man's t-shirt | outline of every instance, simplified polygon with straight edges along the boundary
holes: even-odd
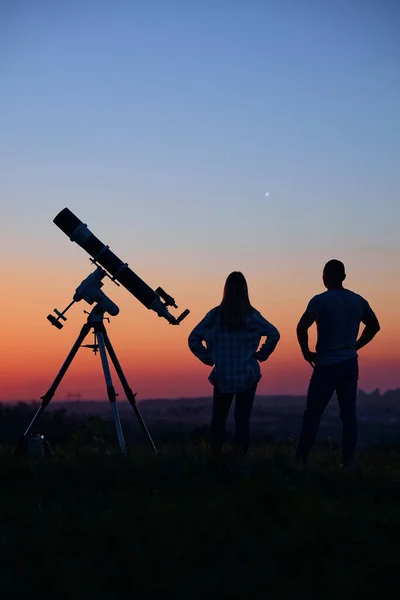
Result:
[[[316,321],[318,335],[316,347],[316,365],[329,365],[338,363],[357,356],[356,345],[360,324],[369,313],[373,313],[367,301],[359,295],[347,289],[331,289],[312,298],[308,305],[307,310],[317,316]]]

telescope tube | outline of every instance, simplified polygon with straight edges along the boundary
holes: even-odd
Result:
[[[147,308],[155,311],[160,316],[165,318],[171,323],[175,324],[176,320],[174,316],[170,314],[157,293],[129,268],[127,264],[122,262],[114,253],[89,230],[87,226],[71,212],[68,208],[65,208],[52,220],[70,239],[81,247],[99,264],[112,275],[113,279],[119,282]]]

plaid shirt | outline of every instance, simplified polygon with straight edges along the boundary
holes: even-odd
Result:
[[[219,307],[211,310],[189,335],[188,341],[189,347],[195,356],[205,364],[214,367],[208,379],[213,385],[217,384],[222,393],[232,393],[244,391],[253,383],[260,380],[261,374],[259,363],[265,361],[274,350],[280,338],[278,330],[270,323],[255,309],[248,316],[245,327],[239,330],[231,330],[220,324]],[[257,350],[262,336],[267,336],[265,343]]]

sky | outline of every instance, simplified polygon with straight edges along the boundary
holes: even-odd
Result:
[[[45,317],[54,309],[65,309],[80,282],[93,270],[87,253],[68,239],[52,220],[66,206],[154,289],[160,285],[191,313],[179,327],[172,327],[124,289],[107,280],[103,289],[120,307],[120,314],[105,325],[137,400],[210,395],[209,370],[188,351],[187,335],[206,313],[220,302],[225,279],[232,270],[241,270],[247,278],[251,302],[282,334],[275,352],[263,366],[259,394],[305,394],[311,370],[300,354],[295,333],[296,324],[311,297],[324,291],[321,274],[324,263],[333,257],[344,261],[347,272],[346,286],[367,298],[382,324],[377,338],[360,353],[360,385],[364,390],[400,388],[399,184],[400,180],[400,5],[394,0],[280,0],[124,1],[0,0],[0,270],[2,286],[0,368],[0,400],[37,400],[47,391],[83,325],[89,305],[82,301],[72,307],[61,332],[52,327]],[[79,393],[84,400],[107,397],[99,356],[82,347],[56,393],[55,400]]]

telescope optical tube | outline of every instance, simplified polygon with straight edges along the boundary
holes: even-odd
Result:
[[[76,243],[82,248],[99,264],[107,271],[111,274],[114,279],[119,282],[147,308],[153,310],[159,315],[167,319],[170,323],[175,324],[176,320],[174,316],[170,314],[157,293],[129,268],[127,264],[122,262],[114,253],[89,230],[87,226],[71,212],[68,208],[64,208],[54,219],[53,221],[72,241]]]

